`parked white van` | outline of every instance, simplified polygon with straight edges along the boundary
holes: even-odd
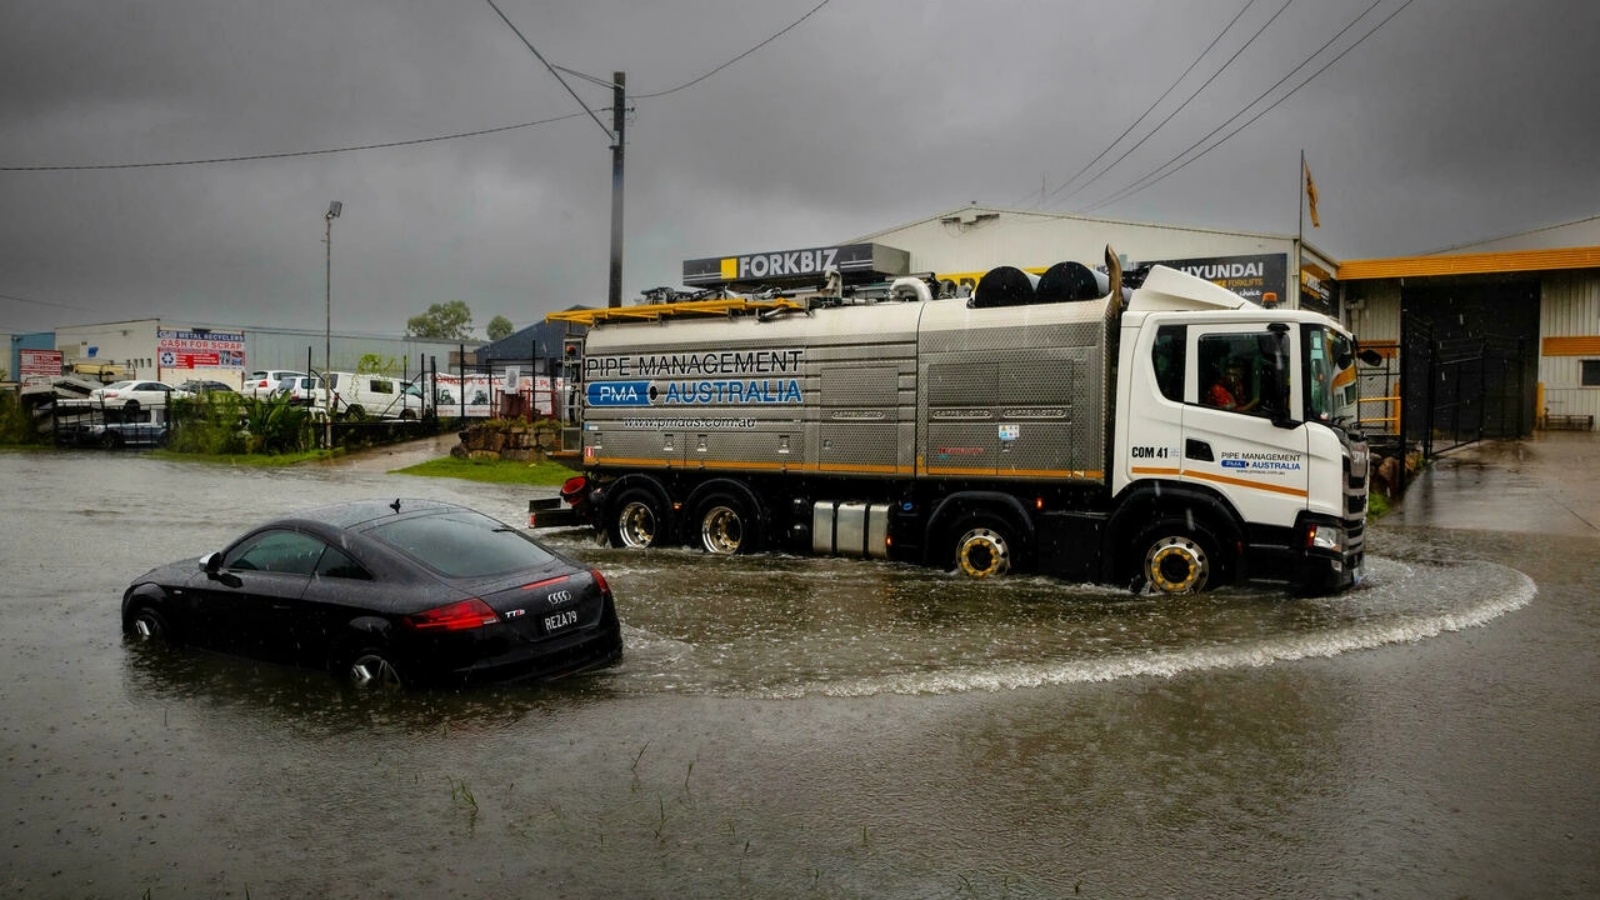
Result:
[[[425,411],[424,397],[416,386],[386,375],[334,371],[327,373],[327,381],[333,393],[332,403],[335,416],[353,418],[420,419]]]

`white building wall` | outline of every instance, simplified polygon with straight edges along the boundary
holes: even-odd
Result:
[[[69,366],[75,363],[113,364],[129,368],[132,377],[156,379],[158,319],[140,320],[58,328],[56,332],[56,349],[62,352],[64,365]]]
[[[1593,337],[1600,333],[1600,273],[1586,271],[1571,273],[1552,273],[1544,277],[1541,288],[1540,339],[1538,377],[1544,391],[1544,408],[1538,412],[1559,415],[1590,415],[1600,422],[1600,387],[1584,387],[1580,381],[1583,360],[1600,361],[1600,352],[1588,356],[1546,355],[1543,350],[1544,339],[1554,337]]]
[[[1344,323],[1360,341],[1380,342],[1400,340],[1401,318],[1401,288],[1398,282],[1392,281],[1362,282],[1345,286]],[[1352,302],[1353,295],[1361,298]]]
[[[303,330],[249,329],[234,325],[200,325],[153,319],[58,328],[55,333],[56,349],[62,351],[64,364],[79,362],[111,363],[128,367],[135,378],[161,380],[174,385],[190,380],[215,380],[238,388],[249,371],[271,369],[306,370],[308,347],[316,368],[321,369],[328,337],[325,332]],[[435,357],[441,371],[451,371],[451,358],[463,342],[369,335],[334,334],[331,339],[334,370],[355,370],[363,356],[371,355],[393,364],[393,375],[419,373],[426,357]],[[243,370],[213,368],[163,369],[158,365],[159,331],[193,331],[199,327],[215,332],[244,333],[245,364]],[[481,340],[464,342],[468,353],[482,345]]]

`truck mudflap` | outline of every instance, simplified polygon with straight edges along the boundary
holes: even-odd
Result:
[[[565,482],[558,497],[538,498],[529,501],[528,529],[554,527],[574,527],[593,524],[593,511],[590,501],[594,494],[593,485],[586,476],[579,475],[569,479]]]
[[[529,500],[528,529],[538,528],[573,527],[591,524],[587,517],[581,516],[577,510],[569,506],[563,507],[560,498],[539,498]]]

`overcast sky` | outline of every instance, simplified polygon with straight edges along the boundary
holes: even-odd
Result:
[[[1600,214],[1600,3],[1584,0],[944,0],[494,0],[8,0],[0,5],[0,332],[134,319],[321,329],[325,313],[324,213],[333,199],[345,205],[333,228],[333,329],[391,335],[435,302],[465,300],[479,332],[497,314],[525,327],[552,310],[607,300],[611,199],[610,90],[567,74],[568,91],[522,40],[551,64],[605,80],[624,70],[631,97],[627,130],[624,302],[655,285],[679,285],[683,259],[826,245],[973,203],[1158,223],[1293,235],[1299,222],[1299,157],[1303,148],[1319,191],[1320,229],[1304,224],[1309,242],[1340,260],[1418,253]]]

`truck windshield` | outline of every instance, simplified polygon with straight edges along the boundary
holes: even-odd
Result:
[[[1343,427],[1354,421],[1357,413],[1357,383],[1352,341],[1348,335],[1335,329],[1322,326],[1306,326],[1307,370],[1306,419]]]

